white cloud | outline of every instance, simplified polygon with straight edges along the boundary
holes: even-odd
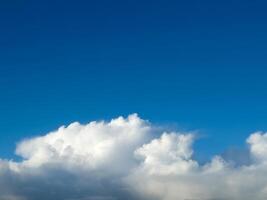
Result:
[[[16,149],[16,154],[24,158],[22,165],[26,167],[37,168],[45,164],[49,164],[64,165],[61,167],[71,167],[73,166],[91,170],[103,168],[111,173],[117,172],[122,173],[130,167],[132,167],[135,161],[132,157],[132,152],[146,141],[147,141],[151,130],[149,123],[141,119],[136,114],[132,114],[126,119],[120,117],[109,122],[91,122],[85,125],[82,125],[77,122],[73,123],[66,127],[62,126],[59,129],[44,136],[26,140],[21,142]]]
[[[179,135],[181,134],[163,134],[160,139],[156,139],[140,148],[136,152],[144,157],[144,160],[134,172],[130,174],[127,180],[135,191],[141,193],[144,197],[150,197],[151,199],[168,200],[204,199],[251,200],[251,199],[262,200],[267,199],[267,178],[265,175],[267,172],[267,158],[266,154],[267,148],[267,134],[258,132],[251,135],[247,141],[250,146],[250,150],[251,156],[257,158],[257,162],[247,166],[233,167],[232,163],[228,163],[219,156],[215,156],[210,162],[203,165],[198,164],[197,161],[192,160],[192,149],[191,151],[192,138],[191,134]]]
[[[23,158],[22,162],[3,161],[0,165],[0,172],[4,173],[0,179],[0,184],[6,185],[8,176],[12,179],[16,179],[15,183],[7,185],[8,189],[2,190],[10,195],[17,195],[31,199],[35,199],[41,195],[45,200],[46,195],[54,199],[75,199],[80,197],[93,199],[94,198],[111,199],[111,195],[122,195],[126,189],[121,185],[120,180],[122,176],[128,175],[129,171],[138,164],[133,155],[135,149],[144,144],[152,135],[152,128],[148,122],[141,119],[135,114],[125,118],[120,117],[109,122],[93,122],[83,125],[76,122],[66,127],[62,126],[57,130],[42,136],[25,140],[19,143],[15,153]],[[51,192],[41,191],[46,189]],[[0,198],[1,196],[1,187],[0,189]]]
[[[247,140],[248,144],[250,144],[250,149],[254,159],[259,162],[266,162],[267,160],[267,133],[264,134],[263,132],[257,132],[255,133],[250,135],[250,136]]]
[[[198,166],[197,162],[190,159],[193,153],[191,146],[193,141],[193,135],[189,134],[183,135],[185,134],[169,133],[163,133],[162,138],[152,140],[149,144],[145,144],[145,145],[135,151],[136,156],[143,158],[143,165],[141,165],[148,174],[158,174],[162,175],[175,174],[182,174],[192,170]]]
[[[16,154],[22,157],[22,162],[17,162],[5,160],[0,160],[0,200],[40,200],[55,199],[59,200],[124,199],[174,200],[195,199],[207,199],[251,200],[249,199],[263,200],[267,199],[267,133],[258,132],[251,135],[247,141],[250,150],[250,154],[254,161],[250,164],[236,167],[216,155],[211,161],[203,165],[194,160],[192,145],[195,139],[194,134],[190,133],[170,132],[172,133],[163,132],[158,138],[155,132],[155,127],[147,121],[141,119],[135,114],[126,118],[120,117],[107,122],[93,122],[83,125],[76,122],[49,133],[43,136],[27,139],[19,143],[16,149]]]

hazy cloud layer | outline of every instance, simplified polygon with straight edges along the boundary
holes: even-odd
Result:
[[[158,137],[158,129],[147,121],[141,119],[135,114],[126,118],[120,117],[107,122],[102,121],[90,123],[83,125],[76,122],[40,137],[27,139],[19,143],[16,149],[16,154],[22,157],[22,162],[16,162],[9,160],[0,159],[0,200],[45,200],[49,199],[58,200],[123,200],[127,199],[131,200],[143,199],[152,200],[177,200],[194,199],[199,200],[218,199],[241,200],[267,200],[267,133],[257,132],[250,135],[247,140],[251,160],[240,165],[235,165],[219,156],[215,156],[209,163],[201,164],[193,159],[193,153],[192,145],[195,139],[194,133],[164,132]]]

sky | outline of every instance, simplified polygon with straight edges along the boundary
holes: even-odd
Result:
[[[68,1],[1,1],[0,16],[0,112],[0,156],[12,157],[16,142],[26,137],[42,134],[59,126],[75,121],[86,122],[97,119],[105,119],[135,113],[155,123],[178,127],[188,130],[198,130],[205,139],[199,141],[199,148],[206,154],[222,152],[226,146],[239,146],[251,131],[266,130],[267,108],[267,64],[266,55],[267,33],[265,3],[260,1],[185,1],[80,1],[76,2]]]
[[[227,0],[221,1],[127,1],[109,1],[105,0],[91,1],[45,1],[13,0],[15,1],[0,1],[0,158],[14,160],[29,159],[29,155],[14,154],[22,140],[43,135],[76,121],[85,124],[95,120],[99,121],[104,120],[108,122],[121,116],[125,118],[134,113],[138,114],[138,120],[147,120],[155,127],[168,131],[195,132],[198,139],[194,143],[195,155],[200,163],[209,160],[215,155],[224,155],[233,149],[246,152],[249,147],[246,141],[256,131],[267,131],[267,50],[266,1]],[[161,133],[152,133],[160,137]]]

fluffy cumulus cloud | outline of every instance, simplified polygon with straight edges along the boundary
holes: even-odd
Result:
[[[195,140],[194,134],[189,132],[163,132],[159,134],[159,129],[146,121],[133,114],[126,118],[120,117],[107,122],[103,121],[94,121],[84,125],[77,122],[71,124],[67,127],[63,126],[56,130],[41,136],[24,140],[17,144],[16,153],[22,160],[17,162],[10,160],[0,159],[0,200],[45,200],[49,199],[62,200],[137,200],[141,199],[148,200],[209,200],[213,199],[228,200],[267,200],[267,133],[257,132],[250,135],[247,140],[251,162],[237,166],[219,156],[215,156],[208,162],[203,164],[194,159],[192,146]]]

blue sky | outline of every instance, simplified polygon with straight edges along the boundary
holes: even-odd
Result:
[[[87,122],[91,120],[109,119],[121,115],[126,116],[132,113],[137,113],[143,118],[158,124],[169,126],[174,129],[197,130],[205,137],[196,143],[196,148],[205,155],[223,152],[228,146],[243,146],[245,138],[253,131],[267,130],[267,49],[267,17],[266,8],[267,4],[263,1],[103,1],[79,1],[74,3],[70,1],[0,1],[0,153],[1,157],[12,158],[16,142],[24,138],[46,133],[60,126],[74,121]]]

